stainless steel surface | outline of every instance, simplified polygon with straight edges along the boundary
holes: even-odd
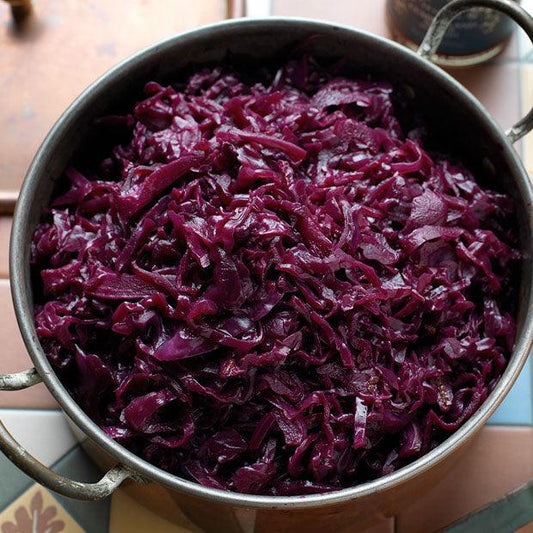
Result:
[[[442,8],[437,14],[433,20],[417,52],[422,57],[429,60],[433,59],[442,41],[449,26],[453,20],[463,12],[474,7],[486,7],[503,13],[515,20],[533,42],[533,18],[518,3],[508,0],[454,0]],[[526,116],[513,126],[505,133],[512,144],[528,133],[533,127],[533,109],[531,109]]]
[[[85,483],[72,480],[56,473],[41,463],[26,451],[12,436],[4,425],[0,421],[0,450],[16,465],[29,476],[47,488],[68,497],[85,500],[97,500],[105,498],[112,494],[117,487],[126,479],[132,476],[129,470],[121,466],[117,466],[108,471],[101,480],[96,483]],[[0,375],[0,391],[13,391],[28,388],[42,381],[36,370],[33,368],[26,371],[15,374]]]
[[[109,72],[84,92],[61,117],[40,148],[28,172],[21,190],[12,227],[10,258],[11,285],[17,319],[27,348],[38,372],[71,421],[85,437],[83,445],[104,468],[119,463],[149,483],[145,485],[127,484],[128,489],[150,506],[172,514],[172,506],[179,508],[205,529],[211,531],[242,531],[237,513],[251,513],[261,531],[320,531],[326,526],[340,533],[369,523],[372,517],[390,515],[418,491],[427,490],[499,405],[519,374],[533,343],[532,300],[532,193],[530,181],[517,154],[508,139],[474,97],[442,70],[410,51],[388,40],[347,27],[301,19],[268,18],[264,19],[227,21],[189,32],[160,43],[132,57]],[[524,253],[516,347],[504,375],[483,405],[460,429],[430,453],[394,473],[368,483],[330,493],[290,497],[247,495],[211,489],[162,471],[131,453],[101,431],[75,403],[54,373],[37,339],[33,319],[33,308],[29,269],[29,243],[42,208],[46,205],[54,185],[77,147],[92,139],[91,119],[109,112],[127,95],[136,95],[146,80],[155,79],[163,82],[178,78],[185,69],[221,62],[228,56],[265,63],[286,54],[288,48],[307,39],[307,52],[328,64],[343,56],[346,74],[370,73],[374,78],[391,81],[413,102],[432,130],[441,132],[446,149],[461,157],[488,185],[506,190],[513,196],[519,217],[521,245]]]
[[[12,391],[21,390],[42,382],[42,380],[35,368],[31,368],[31,369],[17,373],[0,375],[0,391]]]

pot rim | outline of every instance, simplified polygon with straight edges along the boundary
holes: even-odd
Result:
[[[518,376],[533,345],[533,328],[531,295],[527,304],[521,333],[506,369],[494,389],[482,405],[468,421],[437,447],[417,460],[393,473],[360,485],[327,493],[296,496],[268,496],[244,494],[210,488],[166,472],[140,458],[109,437],[86,415],[69,394],[57,377],[42,349],[36,335],[30,303],[30,294],[25,285],[27,270],[24,251],[28,245],[23,239],[24,228],[29,222],[29,210],[49,148],[69,123],[74,122],[85,106],[86,99],[97,89],[122,77],[142,59],[189,41],[226,31],[243,27],[271,28],[274,34],[275,29],[293,25],[304,26],[311,31],[334,31],[343,32],[403,55],[413,61],[430,76],[439,78],[458,98],[460,104],[468,103],[492,134],[501,140],[502,148],[510,160],[510,170],[517,178],[517,184],[527,207],[533,204],[532,187],[520,158],[500,128],[476,98],[448,74],[410,50],[380,36],[344,25],[300,17],[271,17],[259,19],[235,19],[212,24],[188,31],[149,46],[124,60],[101,76],[79,95],[60,117],[48,134],[36,154],[26,174],[15,210],[11,234],[9,263],[11,291],[17,320],[25,345],[36,368],[47,388],[71,420],[91,439],[143,481],[157,482],[185,494],[238,507],[261,509],[290,509],[325,506],[362,498],[404,483],[439,463],[464,444],[484,423],[503,400]],[[533,214],[531,208],[526,214],[529,230],[533,233]],[[533,286],[533,273],[522,282]]]

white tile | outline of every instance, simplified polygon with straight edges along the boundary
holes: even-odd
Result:
[[[64,415],[59,411],[4,409],[0,409],[0,418],[15,439],[32,455],[47,466],[54,463],[77,443],[70,430]]]

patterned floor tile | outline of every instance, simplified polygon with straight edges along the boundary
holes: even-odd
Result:
[[[24,497],[37,487],[42,488],[43,496],[49,492],[36,484],[16,467],[4,456],[0,453],[0,524],[5,520],[13,521],[12,514],[5,515],[3,510],[19,508],[22,500],[27,503]],[[63,497],[53,492],[53,497],[83,531],[90,533],[104,533],[108,532],[110,499],[97,502],[80,501]],[[60,474],[79,481],[90,482],[98,481],[102,477],[102,473],[98,470],[79,447],[75,447],[53,464],[50,468]],[[30,533],[53,533],[45,529],[35,529]],[[67,529],[61,530],[69,533],[75,530]],[[0,533],[12,533],[4,531],[0,528]],[[25,530],[16,532],[25,533]]]
[[[57,461],[77,444],[67,423],[66,419],[61,411],[45,411],[10,409],[0,409],[0,417],[12,435],[28,452],[36,457],[41,462],[46,465],[50,465]]]
[[[38,485],[32,485],[26,492],[0,513],[0,533],[86,533],[60,503],[46,490]]]
[[[437,530],[448,525],[474,511],[501,498],[521,485],[533,478],[533,428],[503,427],[486,427],[458,461],[433,488],[397,516],[397,533],[424,533]]]

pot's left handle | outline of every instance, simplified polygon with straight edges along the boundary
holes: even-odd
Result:
[[[533,43],[533,18],[517,2],[509,0],[453,0],[444,6],[435,16],[417,52],[423,58],[431,60],[437,51],[452,20],[464,11],[474,7],[486,7],[508,15],[523,29]],[[505,132],[511,143],[514,143],[533,129],[533,109],[531,109],[526,116],[516,123],[513,127]]]
[[[114,491],[126,478],[133,477],[132,473],[122,465],[116,466],[107,472],[98,483],[86,483],[73,480],[56,473],[40,462],[26,451],[12,436],[0,420],[0,450],[19,468],[33,479],[45,487],[64,496],[81,500],[99,500],[110,496]],[[0,391],[13,391],[28,388],[42,381],[35,368],[15,374],[0,375]]]

